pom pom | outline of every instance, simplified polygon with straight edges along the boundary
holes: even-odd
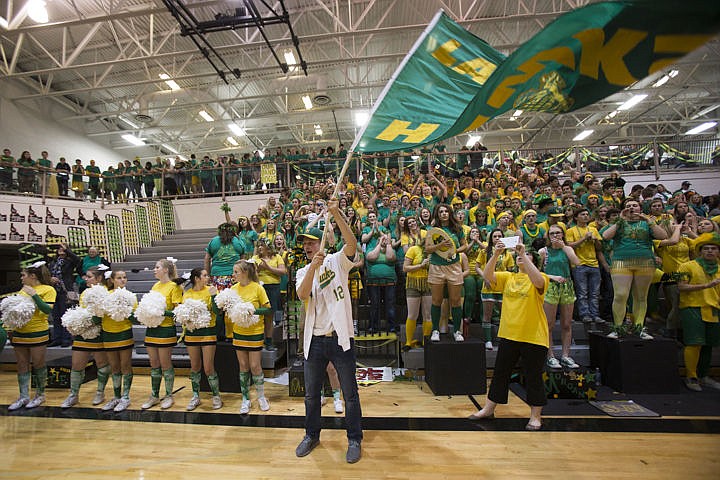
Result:
[[[260,317],[254,313],[256,309],[252,303],[240,300],[232,305],[227,312],[232,322],[241,327],[248,327],[260,321]]]
[[[156,327],[160,325],[164,319],[166,306],[166,298],[160,293],[156,291],[150,291],[142,297],[135,312],[135,316],[140,323],[148,327]]]
[[[220,206],[220,210],[224,212],[229,212],[231,211],[231,207],[226,203],[224,203]]]
[[[206,305],[206,303],[200,300],[188,298],[184,300],[182,304],[178,305],[174,310],[174,318],[176,323],[186,328],[186,330],[191,332],[197,329],[209,327],[211,320],[211,315]]]
[[[21,328],[27,324],[31,320],[36,308],[34,301],[29,296],[16,294],[11,296],[4,298],[0,304],[1,319],[4,326],[9,330],[13,330]]]
[[[62,324],[73,336],[80,336],[88,340],[96,338],[101,334],[101,325],[96,325],[93,321],[93,315],[88,309],[81,307],[74,307],[67,310],[61,319]]]
[[[92,315],[101,317],[105,314],[104,305],[109,294],[106,288],[101,285],[94,285],[84,291],[82,295],[82,302]]]
[[[236,291],[230,288],[226,288],[218,293],[215,299],[215,303],[219,308],[224,310],[227,312],[231,307],[233,305],[241,300],[239,296]]]
[[[124,321],[130,316],[137,303],[136,295],[124,288],[118,288],[109,293],[105,301],[103,307],[105,312],[111,319],[119,322]]]

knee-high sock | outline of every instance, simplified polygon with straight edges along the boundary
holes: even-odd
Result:
[[[80,386],[82,385],[85,375],[85,369],[81,370],[71,370],[70,379],[70,393],[77,396],[79,392]]]
[[[191,383],[192,391],[194,396],[199,396],[200,390],[201,371],[191,371],[189,375]]]
[[[492,333],[491,324],[489,323],[482,323],[482,328],[485,339],[485,341],[492,341]]]
[[[431,308],[432,330],[439,330],[440,319],[441,313],[441,306],[439,305],[435,305],[433,304]]]
[[[698,378],[697,372],[701,349],[703,347],[697,345],[684,346],[684,359],[686,370],[686,378]]]
[[[712,346],[705,345],[701,347],[699,356],[699,360],[697,369],[698,377],[701,378],[708,376],[710,370],[712,351]]]
[[[39,368],[32,368],[32,374],[35,378],[36,382],[36,391],[37,395],[43,395],[44,393],[47,382],[47,368],[48,367],[44,366]]]
[[[18,373],[17,376],[20,395],[21,398],[29,398],[29,391],[31,383],[31,374],[29,371],[24,373]]]
[[[452,307],[451,310],[452,315],[453,327],[455,332],[462,332],[462,307]]]
[[[153,397],[159,397],[159,392],[160,386],[162,379],[162,372],[161,368],[151,368],[150,374],[151,378],[151,393]]]
[[[111,372],[111,368],[109,364],[97,368],[97,392],[104,392],[107,383]]]
[[[113,373],[112,378],[114,398],[117,399],[121,398],[122,382],[122,374],[118,373]]]
[[[209,375],[208,376],[208,382],[213,396],[219,396],[219,379],[218,374],[215,372]]]
[[[338,400],[340,399],[340,395],[341,391],[340,389],[333,389],[332,391],[334,400]]]
[[[250,376],[251,378],[250,372],[244,372],[240,371],[239,374],[239,379],[241,391],[242,397],[243,395],[243,400],[249,400],[249,392]]]
[[[255,386],[258,397],[259,398],[264,397],[264,375],[265,374],[261,373],[258,375],[252,375],[252,379]]]
[[[122,378],[123,383],[122,390],[122,398],[129,398],[129,394],[131,387],[133,379],[133,375],[134,374],[131,373],[127,374],[123,374]]]
[[[422,326],[423,338],[426,337],[430,336],[430,335],[432,331],[433,325],[431,321],[423,321]]]
[[[166,396],[172,395],[174,384],[174,380],[175,376],[174,372],[174,368],[170,368],[162,371],[162,374],[164,379],[166,392]]]
[[[411,345],[416,327],[417,321],[414,319],[408,319],[410,318],[406,319],[406,345]]]

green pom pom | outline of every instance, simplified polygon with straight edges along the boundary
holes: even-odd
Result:
[[[225,212],[229,212],[231,211],[231,207],[226,203],[223,203],[220,207],[221,211]]]

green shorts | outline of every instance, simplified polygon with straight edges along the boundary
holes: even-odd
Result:
[[[680,318],[683,330],[683,340],[685,345],[697,345],[720,346],[720,323],[716,322],[706,322],[702,320],[700,309],[699,307],[688,307],[680,309]]]
[[[544,302],[553,305],[563,305],[572,304],[575,302],[576,298],[572,281],[569,280],[564,283],[561,283],[550,281],[547,291],[545,295]]]

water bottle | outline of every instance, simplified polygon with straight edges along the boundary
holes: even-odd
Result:
[[[596,377],[596,383],[598,387],[601,385],[601,373],[600,369],[596,367],[595,371]]]

